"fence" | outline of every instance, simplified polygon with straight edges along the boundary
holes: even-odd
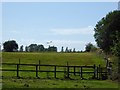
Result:
[[[64,73],[65,76],[63,77],[70,78],[70,76],[71,74],[75,76],[76,76],[78,73],[81,79],[85,78],[83,76],[83,74],[91,74],[93,75],[93,79],[106,79],[107,77],[107,69],[100,66],[101,65],[97,66],[95,64],[91,66],[72,66],[68,64],[68,63],[67,61],[67,65],[50,65],[40,64],[40,62],[39,60],[39,64],[20,64],[20,61],[18,64],[14,63],[2,63],[3,67],[5,65],[11,66],[15,65],[17,67],[14,69],[8,69],[2,68],[2,71],[14,71],[16,72],[16,76],[19,77],[20,77],[19,71],[20,72],[34,72],[36,73],[36,77],[40,77],[38,73],[40,73],[44,72],[48,73],[50,72],[54,74],[54,78],[57,78],[57,75],[55,75],[59,72],[60,73]],[[23,66],[32,66],[36,69],[32,70],[34,69],[29,70],[31,69],[21,69],[19,68]],[[52,72],[51,70],[45,70],[40,67],[44,67],[48,68],[52,67],[53,68]],[[91,71],[85,71],[84,68],[89,69],[93,70]],[[56,69],[59,68],[60,67],[64,68],[64,70],[60,70]],[[72,70],[72,71],[70,70],[71,68]],[[80,71],[77,71],[78,70]]]

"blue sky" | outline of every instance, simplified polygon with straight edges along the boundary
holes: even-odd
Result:
[[[93,36],[94,34],[94,28],[97,22],[109,12],[115,10],[117,10],[117,7],[118,3],[116,2],[55,2],[30,2],[18,2],[20,3],[11,2],[9,3],[7,2],[2,4],[2,36],[3,34],[2,39],[3,42],[9,40],[16,40],[19,45],[24,45],[24,46],[28,45],[32,43],[42,44],[46,47],[48,47],[48,46],[47,42],[52,41],[51,45],[57,46],[59,51],[60,51],[62,46],[72,48],[70,49],[76,48],[76,50],[84,50],[87,43],[91,42],[95,45],[95,41]]]

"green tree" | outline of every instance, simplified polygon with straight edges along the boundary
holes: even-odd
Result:
[[[113,66],[112,71],[112,76],[113,74],[112,79],[115,80],[113,79],[118,79],[120,77],[119,73],[118,69],[119,71],[120,56],[120,11],[114,11],[109,13],[99,21],[96,25],[95,30],[94,28],[95,32],[94,36],[98,46],[107,54],[109,55],[110,54],[114,55],[116,57],[117,55],[117,58],[112,60],[114,62],[112,68]]]
[[[69,49],[70,54],[72,51],[72,49]]]
[[[96,25],[94,31],[95,29],[95,33],[94,36],[98,46],[106,52],[106,54],[113,53],[117,55],[118,56],[120,56],[120,47],[119,49],[120,43],[120,11],[114,11],[109,13],[99,21]]]
[[[15,40],[10,40],[12,41],[7,41],[4,43],[3,44],[4,51],[8,52],[12,52],[17,51],[18,47],[18,45]]]
[[[88,43],[85,48],[86,53],[87,52],[90,52],[93,47],[93,44],[89,43]]]
[[[0,53],[2,51],[1,48],[1,44],[0,47]]]
[[[38,45],[37,47],[37,51],[40,52],[46,51],[43,49],[45,49],[43,45]]]
[[[24,45],[20,46],[20,50],[18,51],[23,52],[23,46]]]
[[[75,48],[74,47],[73,52],[76,52]]]
[[[28,52],[28,47],[26,45],[25,50],[25,52]]]
[[[62,45],[61,52],[64,52],[64,49]]]
[[[28,51],[33,52],[37,52],[37,44],[30,44],[28,47]]]
[[[69,52],[68,47],[66,47],[65,52]]]
[[[57,52],[57,47],[51,46],[49,46],[48,49],[48,51],[53,52]]]

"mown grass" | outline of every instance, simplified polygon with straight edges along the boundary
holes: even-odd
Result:
[[[4,52],[2,55],[3,59],[2,57],[2,62],[5,63],[5,62],[10,63],[18,63],[20,58],[21,63],[34,63],[38,64],[40,59],[42,65],[43,64],[51,64],[62,65],[66,65],[66,62],[69,62],[70,65],[91,65],[95,64],[97,65],[101,64],[103,66],[105,65],[104,62],[101,57],[97,58],[99,57],[95,55],[97,54],[91,53],[22,53],[18,52],[14,53]]]
[[[4,79],[3,84],[3,88],[117,88],[118,86],[117,84],[112,82],[108,80],[107,81],[93,80],[66,80],[62,79],[64,80],[58,79],[37,79],[33,78],[35,79]]]
[[[16,72],[3,72],[2,74],[3,78],[2,83],[3,81],[3,88],[117,88],[118,86],[118,84],[108,80],[103,81],[99,80],[80,80],[80,76],[78,75],[79,76],[70,75],[71,78],[75,78],[72,80],[67,80],[63,78],[64,74],[57,73],[57,77],[59,77],[59,79],[54,79],[54,77],[53,73],[48,73],[49,78],[45,78],[47,77],[47,74],[45,73],[39,73],[40,78],[39,79],[35,77],[35,72],[20,72],[20,76],[23,78],[18,79],[14,76],[16,76]],[[102,59],[103,58],[98,56],[94,53],[35,53],[15,52],[11,53],[7,52],[3,52],[2,55],[2,62],[5,63],[19,63],[19,59],[20,59],[20,63],[24,63],[22,64],[28,63],[32,64],[30,63],[38,64],[40,59],[41,64],[45,64],[60,65],[66,65],[67,61],[69,64],[70,65],[92,65],[96,64],[98,67],[99,63],[101,66],[105,66],[104,60]],[[2,66],[2,68],[5,68],[10,69],[10,68],[14,69],[17,67],[15,66]],[[35,71],[35,67],[21,67],[21,69],[34,69]],[[82,75],[87,77],[91,75]],[[42,69],[47,69],[43,67]],[[63,70],[61,69],[59,68],[59,70]],[[49,69],[50,71],[50,68],[46,68]],[[92,75],[91,76],[92,78]]]
[[[32,64],[30,63],[38,64],[40,59],[41,64],[45,64],[60,65],[66,65],[67,61],[69,65],[92,65],[96,64],[97,65],[101,64],[103,66],[105,65],[103,60],[101,59],[103,58],[97,58],[99,57],[95,55],[97,54],[91,53],[25,53],[21,52],[23,53],[18,52],[12,53],[4,52],[2,56],[3,56],[3,63],[19,63],[19,59],[20,59],[20,63],[26,64],[24,63],[28,63]],[[20,69],[23,70],[35,70],[36,67],[34,66],[20,66]],[[26,74],[30,72],[20,72],[20,76],[25,76],[23,77],[29,76],[27,77],[31,76],[35,76],[35,73],[28,74]],[[3,76],[16,76],[16,72],[5,72],[4,71]],[[42,66],[41,68],[40,66],[40,69],[45,70],[49,70],[54,71],[54,67],[46,67]],[[3,68],[8,69],[15,69],[16,71],[16,66],[14,66],[4,65]],[[61,68],[57,67],[57,70],[61,70],[64,71],[65,69],[66,68]],[[40,77],[44,77],[45,76],[46,78],[46,75],[42,73],[40,73]],[[58,76],[59,77],[64,77],[64,74],[59,73]],[[80,71],[80,68],[77,68],[76,71]],[[73,71],[73,68],[70,68],[70,71]],[[94,70],[92,69],[91,69],[92,72]],[[83,70],[85,71],[88,69]],[[89,68],[88,71],[90,71],[90,70]],[[51,75],[51,76],[55,76],[53,75]],[[50,72],[49,74],[50,76]]]

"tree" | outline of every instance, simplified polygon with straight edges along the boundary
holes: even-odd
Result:
[[[51,46],[49,46],[48,49],[48,51],[53,52],[57,52],[57,47]]]
[[[70,54],[72,51],[72,49],[69,49]]]
[[[1,48],[1,44],[0,47],[0,53],[2,51]]]
[[[76,52],[75,48],[74,47],[73,52]]]
[[[18,51],[23,52],[23,46],[24,45],[20,46],[20,50]]]
[[[12,41],[7,41],[4,43],[3,44],[4,51],[8,52],[12,52],[17,51],[18,47],[18,45],[15,40],[10,40]]]
[[[65,52],[69,52],[68,47],[66,47]]]
[[[63,46],[62,45],[61,52],[64,52]]]
[[[25,50],[25,52],[28,52],[28,47],[26,45]]]
[[[44,48],[44,47],[41,43],[41,45],[34,44],[30,44],[30,45],[25,47],[25,51],[28,52],[49,52],[47,51],[52,52],[57,52],[57,47],[53,46],[49,46],[48,48]]]
[[[88,43],[85,48],[85,51],[88,52],[95,52],[97,49],[92,43]]]
[[[112,79],[118,79],[120,76],[119,77],[119,73],[118,69],[119,71],[120,56],[120,11],[114,11],[109,13],[99,21],[96,25],[94,31],[95,29],[95,33],[94,36],[98,46],[104,51],[107,55],[112,53],[112,55],[114,55],[116,57],[118,58],[116,59],[117,58],[113,59],[113,63],[114,61],[112,68],[113,66],[112,71]]]
[[[98,48],[94,45],[92,46],[90,51],[93,52],[97,51]]]
[[[96,25],[94,31],[95,29],[95,32],[94,36],[98,46],[106,52],[106,54],[113,53],[117,55],[118,56],[120,56],[120,47],[119,49],[120,45],[120,11],[115,11],[108,13],[105,18],[104,16]]]
[[[38,53],[39,52],[43,52],[45,48],[44,47],[43,45],[38,45],[37,48]]]
[[[37,44],[32,44],[28,46],[28,51],[33,52],[37,52]]]
[[[90,52],[93,46],[93,44],[89,43],[88,43],[85,48],[86,53],[87,52]]]

